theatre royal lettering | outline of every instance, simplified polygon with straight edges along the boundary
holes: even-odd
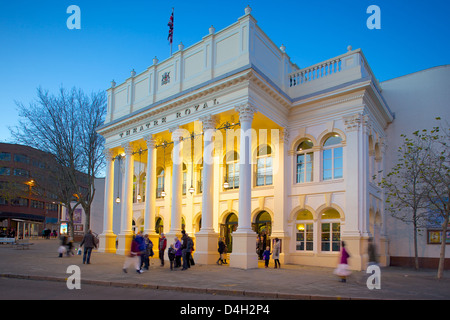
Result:
[[[212,106],[215,106],[219,104],[219,99],[212,99],[214,100],[207,101],[203,103],[193,105],[181,111],[176,112],[162,117],[151,120],[146,123],[127,130],[119,134],[120,138],[132,135],[133,134],[138,133],[157,126],[188,116],[197,112],[203,110]]]

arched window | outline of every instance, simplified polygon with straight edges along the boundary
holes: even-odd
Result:
[[[312,141],[308,139],[300,143],[297,149],[296,162],[296,183],[300,183],[309,182],[313,181],[313,153],[312,149],[313,145]]]
[[[314,243],[314,233],[313,216],[311,212],[307,210],[302,210],[297,214],[296,221],[296,251],[313,251]]]
[[[338,211],[331,208],[324,211],[321,216],[321,250],[325,252],[340,252],[340,215]]]
[[[256,185],[259,186],[268,185],[272,185],[273,181],[273,167],[272,162],[271,147],[267,145],[263,145],[258,148],[257,157],[256,181]]]
[[[237,152],[232,152],[227,156],[226,161],[226,174],[225,181],[228,185],[227,189],[235,189],[239,188],[239,156]]]
[[[327,180],[343,178],[343,156],[342,139],[337,133],[327,138],[323,145],[323,180]]]
[[[156,217],[155,226],[155,231],[157,234],[161,234],[162,233],[164,229],[163,220],[162,221],[161,217]]]
[[[156,198],[161,198],[165,195],[163,193],[164,191],[164,186],[165,172],[163,168],[159,168],[157,175],[157,183],[156,194]]]

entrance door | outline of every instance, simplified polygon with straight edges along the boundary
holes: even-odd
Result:
[[[220,237],[223,237],[224,239],[225,244],[227,245],[227,249],[228,253],[232,253],[232,232],[234,232],[237,228],[238,224],[238,220],[237,216],[233,213],[231,213],[227,216],[225,224],[221,224],[220,229]]]
[[[261,260],[262,258],[262,254],[264,250],[265,250],[267,246],[271,247],[270,239],[271,231],[271,219],[270,214],[266,211],[261,211],[257,216],[255,221],[252,225],[253,230],[257,233],[258,237],[257,238],[257,253]]]

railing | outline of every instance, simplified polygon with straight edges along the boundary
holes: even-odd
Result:
[[[342,69],[342,58],[337,58],[335,59],[329,60],[315,65],[311,67],[305,68],[290,74],[289,77],[289,86],[292,87],[305,83],[309,82],[316,79],[323,78],[332,74],[339,73]]]

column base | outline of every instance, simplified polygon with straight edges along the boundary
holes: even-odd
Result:
[[[111,253],[115,253],[116,251],[116,241],[117,237],[114,233],[110,232],[111,233],[103,233],[99,235],[99,243],[98,252]]]
[[[211,264],[215,264],[219,258],[218,247],[218,242],[219,234],[213,231],[201,231],[195,234],[196,239],[195,252],[195,262],[199,264],[209,265]]]
[[[131,233],[129,234],[120,234],[117,236],[118,240],[118,248],[117,246],[116,254],[121,255],[127,255],[130,253],[131,249],[131,243],[133,238],[133,234]]]
[[[230,256],[230,267],[244,269],[251,269],[258,268],[258,258],[256,252],[256,240],[257,234],[251,230],[239,231],[232,233],[233,241],[233,250]]]

